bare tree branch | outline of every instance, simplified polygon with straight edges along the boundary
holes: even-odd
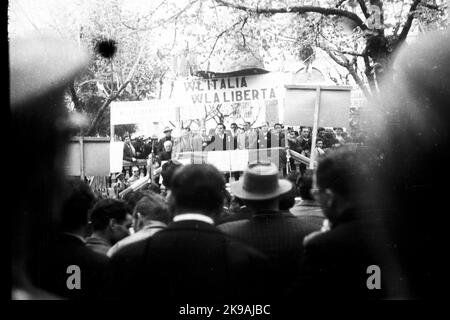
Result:
[[[222,0],[214,0],[224,6],[244,11],[251,13],[262,14],[267,14],[271,15],[279,13],[294,13],[301,14],[310,12],[319,13],[323,15],[331,15],[345,17],[349,19],[354,21],[361,29],[365,30],[367,27],[362,20],[358,15],[352,12],[345,10],[333,8],[326,8],[314,6],[296,6],[288,8],[254,8],[247,6],[237,4]]]
[[[420,3],[422,1],[420,0],[414,0],[413,4],[411,6],[409,11],[407,20],[399,36],[396,44],[398,45],[399,44],[405,40],[409,32],[412,25],[412,23],[415,17],[415,11]]]
[[[422,3],[421,1],[420,5],[427,8],[432,10],[443,11],[447,9],[447,5],[439,6],[434,4],[426,3]]]
[[[215,41],[211,50],[207,58],[202,62],[200,63],[202,64],[209,60],[209,59],[212,55],[219,40],[223,35],[229,32],[235,28],[235,27],[241,23],[244,23],[242,24],[241,31],[243,27],[248,18],[246,16],[245,18],[240,20],[235,23],[230,27],[224,30],[217,35]]]
[[[144,47],[143,45],[140,49],[140,50],[135,63],[129,73],[126,80],[117,91],[112,93],[107,97],[105,101],[99,109],[92,122],[86,133],[87,136],[92,135],[95,128],[98,122],[101,118],[101,117],[112,101],[114,101],[126,87],[130,82],[133,77],[141,58],[144,51]]]
[[[370,13],[369,13],[366,5],[365,0],[358,0],[358,2],[360,6],[361,10],[366,18],[369,18],[370,17]]]
[[[351,64],[345,56],[346,55],[340,55],[340,59],[334,54],[330,48],[324,48],[325,51],[330,57],[332,59],[338,64],[345,68],[346,68],[357,84],[361,89],[366,97],[369,98],[371,97],[371,94],[367,88],[363,81],[358,74],[356,70]]]

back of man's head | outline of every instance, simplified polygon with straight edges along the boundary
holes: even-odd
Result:
[[[84,182],[76,178],[67,179],[64,189],[65,194],[62,205],[61,212],[60,231],[72,232],[77,231],[88,225],[88,216],[89,210],[93,207],[95,200],[94,194],[90,187]]]
[[[165,163],[162,167],[161,174],[162,179],[163,177],[163,181],[162,183],[166,188],[167,189],[171,189],[171,181],[174,174],[177,169],[183,165],[179,162],[175,160],[169,160],[169,161]]]
[[[298,186],[299,196],[300,196],[302,200],[314,200],[314,196],[313,198],[311,191],[313,186],[313,175],[311,171],[307,170],[298,180]]]
[[[144,196],[144,193],[140,191],[133,191],[128,193],[123,196],[123,200],[127,203],[129,207],[133,210],[138,201]]]
[[[371,153],[369,149],[352,150],[343,147],[332,152],[320,161],[317,169],[316,176],[317,186],[321,189],[329,189],[347,202],[359,207],[370,205],[372,198],[367,192],[368,186],[372,184],[373,177],[376,172],[376,162],[375,154]]]
[[[223,205],[225,194],[225,181],[223,176],[214,166],[206,164],[191,164],[183,167],[174,174],[171,183],[171,189],[175,207],[175,213],[191,212],[198,213],[202,213],[211,216],[215,215],[221,212]]]
[[[168,207],[163,197],[155,193],[147,193],[144,197],[139,200],[134,210],[135,216],[139,213],[144,220],[151,221],[149,220],[159,221],[167,224],[170,220],[170,216],[169,212]]]
[[[125,220],[127,215],[131,213],[131,209],[126,202],[122,200],[110,199],[102,199],[95,205],[92,211],[90,219],[93,231],[105,230],[109,224],[110,219],[114,219],[118,222],[121,222]]]

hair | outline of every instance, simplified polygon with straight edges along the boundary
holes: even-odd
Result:
[[[287,193],[283,194],[279,197],[279,209],[282,210],[288,210],[294,206],[295,205],[296,189],[295,184],[291,182],[292,187],[291,188]]]
[[[226,127],[223,123],[218,123],[216,127],[221,126],[224,128],[225,131]]]
[[[153,193],[147,193],[144,197],[140,199],[136,205],[134,210],[134,214],[140,213],[146,220],[154,220],[163,222],[167,224],[170,220],[170,216],[168,207],[163,197],[157,194]]]
[[[169,160],[169,161],[165,163],[162,167],[161,174],[162,179],[163,177],[163,181],[162,183],[166,188],[167,189],[171,189],[171,181],[174,174],[176,170],[182,166],[182,164],[175,160]]]
[[[372,150],[362,148],[358,150],[352,150],[347,147],[344,147],[334,150],[320,160],[316,174],[318,188],[319,187],[323,189],[328,188],[345,200],[362,207],[365,202],[368,206],[371,198],[372,199],[371,195],[366,192],[369,186],[373,183],[374,177],[377,171],[377,154],[369,152]]]
[[[61,220],[59,229],[62,231],[75,231],[80,228],[88,225],[88,217],[89,211],[93,206],[95,202],[95,195],[89,186],[84,182],[77,178],[68,178],[64,187],[65,194],[61,209]]]
[[[133,211],[130,207],[126,202],[122,200],[110,199],[102,199],[95,205],[92,211],[90,219],[93,231],[104,230],[108,226],[110,219],[114,219],[120,222],[125,220],[127,215]]]
[[[166,141],[162,144],[165,146],[170,144],[171,146],[172,144],[173,143],[169,140]]]
[[[282,127],[284,126],[280,123],[276,123],[275,122],[274,127],[278,125],[278,126]]]
[[[123,196],[123,200],[126,202],[131,209],[135,209],[134,208],[136,204],[144,195],[145,194],[140,191],[131,191]]]
[[[214,166],[207,164],[191,164],[183,167],[174,174],[171,184],[171,189],[175,202],[176,210],[199,212],[210,216],[216,214],[222,210],[225,194],[225,181],[223,175]]]
[[[313,186],[313,174],[311,170],[306,170],[304,174],[300,177],[299,178],[297,183],[299,195],[302,199],[303,200],[314,200],[314,198],[312,194],[311,195],[311,190]]]
[[[148,184],[141,189],[145,195],[147,191],[152,192],[158,194],[162,193],[159,185],[153,182]]]
[[[231,126],[235,125],[237,128],[237,123],[233,122],[234,123],[231,123],[230,127]]]

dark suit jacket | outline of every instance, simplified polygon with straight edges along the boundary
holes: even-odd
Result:
[[[303,250],[302,241],[305,236],[314,231],[319,229],[315,226],[299,221],[295,216],[287,212],[270,211],[254,213],[252,220],[244,220],[221,224],[219,229],[236,239],[237,239],[252,246],[268,256],[272,264],[275,271],[274,282],[279,284],[274,290],[281,294],[280,290],[286,289],[289,283],[298,276],[303,258]]]
[[[234,150],[234,139],[230,135],[225,133],[222,139],[221,140],[218,134],[212,136],[207,148],[207,150],[214,151],[219,151]]]
[[[136,154],[133,153],[133,151],[129,145],[125,143],[124,145],[123,154],[123,159],[128,161],[132,161],[132,157],[135,157],[136,159]]]
[[[172,137],[168,138],[166,137],[164,137],[160,139],[156,145],[155,149],[156,147],[155,153],[157,154],[163,151],[164,151],[164,142],[169,141],[171,141],[173,145],[174,143],[174,139]]]
[[[264,295],[264,275],[267,269],[267,260],[265,256],[253,249],[230,239],[214,226],[200,221],[191,220],[171,223],[168,228],[159,232],[151,238],[130,245],[117,252],[112,258],[112,276],[115,284],[112,290],[118,298],[145,299],[149,301],[177,301],[183,303],[205,301],[216,302],[235,301],[241,299],[257,298]]]
[[[61,234],[56,237],[47,251],[41,255],[39,272],[36,276],[36,285],[48,291],[70,299],[94,299],[105,298],[104,291],[109,260],[106,256],[97,253],[88,248],[82,240],[74,236],[66,234]],[[81,290],[75,289],[69,290],[67,287],[67,280],[73,273],[67,273],[67,268],[72,265],[77,265],[80,269]]]
[[[394,260],[386,265],[387,258],[392,246],[383,235],[383,224],[379,224],[361,217],[359,213],[349,211],[343,215],[340,221],[334,223],[331,230],[317,235],[305,243],[305,259],[301,277],[296,290],[297,295],[312,298],[355,299],[380,298],[386,297],[386,285],[395,286],[399,278],[391,277],[394,273],[392,267],[396,265]],[[366,283],[371,274],[367,274],[367,268],[372,265],[378,265],[381,270],[381,290],[369,290]]]

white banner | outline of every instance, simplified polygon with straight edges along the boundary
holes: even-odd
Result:
[[[176,121],[176,115],[174,101],[170,100],[165,100],[153,99],[155,100],[139,101],[129,101],[111,102],[111,125],[128,124],[137,124],[157,122],[161,122]]]
[[[196,79],[180,81],[175,81],[174,86],[174,94],[175,98],[180,105],[192,105],[202,107],[206,104],[216,104],[233,103],[255,101],[280,100],[284,95],[284,85],[286,82],[286,74],[274,72],[260,75],[248,75],[209,79],[198,78]]]
[[[117,141],[111,141],[110,146],[110,172],[113,173],[122,172],[123,154],[123,152],[124,142],[120,141],[116,142]]]

